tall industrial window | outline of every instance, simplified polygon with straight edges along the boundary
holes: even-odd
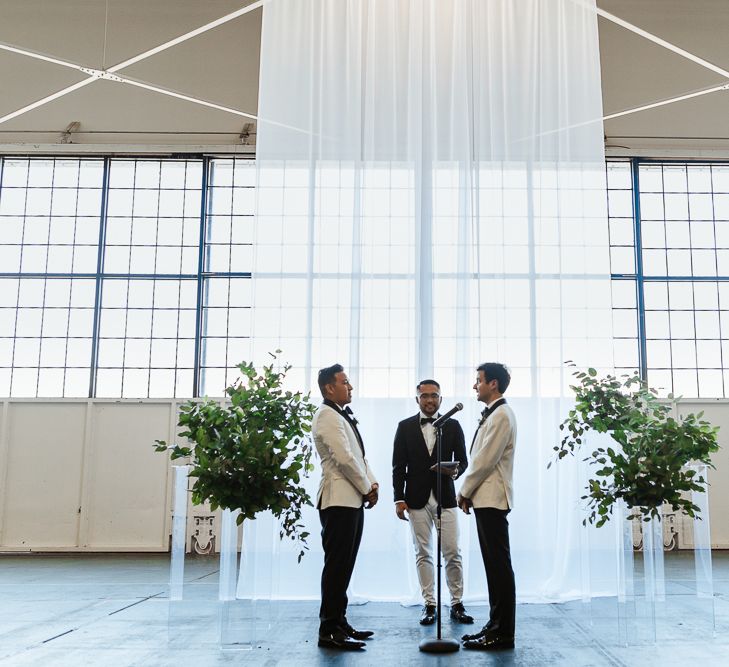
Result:
[[[636,274],[635,230],[631,163],[626,161],[615,161],[607,163],[608,210],[611,271],[613,276],[612,289],[614,352],[614,362],[617,375],[630,374],[639,369],[638,313]]]
[[[4,157],[0,163],[0,396],[37,397],[183,397],[201,394],[220,395],[248,351],[253,161],[209,158],[192,160],[72,158],[49,159]]]
[[[729,164],[635,160],[608,164],[609,204],[614,302],[619,334],[626,342],[626,353],[633,347],[639,354],[638,365],[651,385],[666,393],[691,397],[729,397]],[[642,316],[630,317],[631,310]],[[636,339],[635,347],[627,343]]]
[[[99,244],[101,203],[103,198],[104,160],[67,160],[4,158],[0,167],[0,334],[0,396],[88,396],[94,323],[95,289]]]
[[[223,388],[239,375],[235,366],[248,357],[251,325],[251,302],[250,273],[252,261],[252,250],[255,171],[253,161],[225,159],[212,161],[206,195],[208,216],[204,232],[205,238],[203,260],[201,350],[200,360],[201,394],[221,395]]]
[[[182,159],[36,158],[0,157],[0,396],[35,397],[162,397],[202,395],[220,396],[237,374],[235,365],[248,356],[251,324],[251,270],[255,169],[253,160],[225,158]],[[616,367],[619,374],[640,370],[653,387],[687,397],[729,397],[729,164],[636,160],[607,161],[608,204]]]

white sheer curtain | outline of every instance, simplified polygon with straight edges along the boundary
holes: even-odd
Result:
[[[598,34],[593,0],[272,0],[264,6],[257,146],[258,171],[252,355],[260,363],[278,346],[293,365],[292,386],[310,388],[317,401],[316,371],[335,362],[343,363],[355,387],[354,411],[362,426],[367,455],[382,485],[380,505],[366,513],[365,533],[352,588],[363,599],[419,600],[409,529],[393,514],[390,451],[397,422],[415,412],[415,384],[430,376],[441,382],[447,408],[460,399],[467,406],[459,418],[470,443],[479,409],[471,389],[479,362],[502,361],[513,369],[507,396],[520,420],[515,475],[516,499],[511,518],[513,554],[519,600],[557,600],[583,595],[590,586],[580,548],[579,475],[572,465],[546,470],[568,402],[566,359],[607,369],[611,366],[612,340]],[[317,597],[321,559],[318,517],[313,509],[306,513],[313,551],[297,566],[292,550],[258,538],[277,553],[271,589],[282,597]],[[466,600],[486,599],[486,587],[473,520],[463,516],[461,525],[466,567]]]

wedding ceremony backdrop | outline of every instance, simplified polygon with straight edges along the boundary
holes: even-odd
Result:
[[[581,525],[583,474],[573,462],[546,469],[571,400],[566,360],[618,373],[638,371],[659,390],[686,396],[676,411],[705,409],[714,423],[726,422],[729,381],[729,168],[720,139],[724,114],[704,111],[710,95],[614,119],[609,114],[727,82],[729,74],[710,63],[725,40],[710,31],[711,12],[695,12],[696,34],[680,13],[665,17],[667,27],[629,2],[615,7],[636,22],[694,42],[682,55],[606,17],[602,2],[563,0],[504,2],[273,1],[244,7],[226,1],[227,18],[202,5],[171,13],[163,31],[153,19],[131,22],[120,4],[87,16],[98,32],[68,24],[78,39],[25,29],[19,4],[0,25],[0,63],[12,74],[28,59],[34,76],[4,79],[18,94],[0,99],[0,377],[0,550],[5,551],[166,551],[169,547],[172,476],[167,459],[151,450],[155,439],[174,440],[177,408],[187,397],[221,397],[242,359],[266,364],[276,348],[293,367],[288,383],[318,399],[317,369],[340,361],[354,384],[353,407],[381,493],[379,505],[366,513],[365,532],[351,591],[358,600],[419,601],[410,530],[395,517],[391,488],[391,450],[397,422],[416,412],[415,387],[425,377],[440,381],[446,410],[460,400],[466,408],[457,415],[469,443],[481,408],[472,388],[479,362],[501,360],[513,371],[507,397],[518,418],[512,548],[520,601],[557,601],[613,592],[614,536],[609,526],[586,535]],[[305,511],[310,550],[299,565],[296,545],[280,542],[271,518],[263,515],[245,528],[255,578],[240,582],[240,596],[317,598],[321,560],[316,509]],[[461,516],[467,602],[485,599],[485,581],[472,517]],[[729,547],[725,505],[729,467],[720,454],[711,492],[713,545]],[[202,552],[215,546],[218,515],[193,507],[195,544]],[[100,75],[111,62],[125,64],[138,52],[128,83]],[[652,76],[665,52],[664,76]],[[76,76],[94,79],[78,91]],[[198,96],[185,86],[198,76]],[[196,39],[209,59],[195,57]],[[237,92],[236,80],[255,82]],[[317,470],[307,482],[314,496]]]
[[[471,389],[479,360],[500,360],[510,366],[513,380],[507,394],[519,420],[515,510],[510,516],[520,598],[557,600],[576,595],[580,586],[578,480],[574,468],[546,469],[570,395],[563,361],[612,368],[611,299],[597,22],[594,8],[567,0],[550,3],[322,2],[265,5],[262,26],[253,279],[252,356],[264,363],[267,351],[279,348],[294,366],[291,385],[316,389],[316,370],[336,361],[343,363],[354,386],[353,410],[360,422],[369,461],[384,488],[380,505],[366,516],[367,525],[352,589],[358,597],[417,600],[409,531],[395,519],[390,497],[392,440],[397,422],[415,412],[415,386],[421,378],[437,378],[448,401],[467,405],[462,421],[470,441],[479,409]],[[317,596],[319,558],[305,558],[300,568],[291,567],[283,550],[279,594]],[[468,596],[486,596],[473,525],[462,521]],[[316,535],[317,516],[313,509],[308,520]]]

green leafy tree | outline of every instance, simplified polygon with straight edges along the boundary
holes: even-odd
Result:
[[[308,548],[302,517],[302,506],[313,504],[301,481],[312,469],[311,421],[316,408],[307,395],[282,389],[285,376],[292,366],[287,364],[277,371],[273,362],[259,373],[251,363],[242,362],[238,367],[242,377],[225,390],[227,399],[224,403],[210,399],[188,401],[181,406],[178,424],[182,429],[177,435],[188,440],[187,445],[171,444],[157,439],[155,449],[159,452],[170,452],[172,460],[189,457],[192,465],[190,475],[195,480],[192,490],[192,500],[195,505],[208,501],[213,509],[221,508],[240,511],[237,521],[252,520],[260,512],[269,510],[281,521],[280,538],[288,537],[300,544],[299,562]],[[276,361],[279,350],[270,356]]]
[[[575,392],[575,406],[560,427],[565,434],[560,444],[554,447],[557,460],[576,453],[584,444],[587,432],[609,433],[617,447],[597,447],[583,459],[592,466],[593,474],[581,499],[588,501],[589,516],[582,522],[603,526],[610,517],[614,503],[621,498],[646,521],[659,515],[661,505],[667,503],[676,511],[683,511],[693,518],[700,509],[690,499],[690,492],[705,490],[708,481],[686,466],[690,463],[703,463],[714,468],[709,455],[718,450],[717,435],[718,429],[703,419],[703,412],[685,415],[680,421],[673,418],[671,405],[658,399],[657,392],[642,382],[637,373],[622,380],[610,375],[600,378],[592,367],[585,371],[576,370],[573,375],[579,382],[570,388]]]

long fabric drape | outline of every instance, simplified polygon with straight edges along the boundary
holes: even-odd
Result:
[[[558,600],[582,595],[591,587],[581,529],[579,469],[567,463],[547,471],[569,401],[567,360],[604,369],[611,367],[611,312],[598,37],[594,0],[272,0],[264,6],[257,143],[257,189],[252,356],[260,363],[277,347],[292,365],[291,386],[310,390],[317,401],[316,370],[336,362],[343,363],[356,390],[352,407],[360,422],[369,460],[381,484],[381,502],[366,514],[365,534],[351,590],[358,598],[417,601],[419,596],[409,529],[394,516],[391,481],[392,442],[397,422],[416,412],[415,387],[419,380],[433,378],[441,383],[445,410],[460,399],[466,407],[458,417],[470,443],[479,410],[472,387],[479,362],[500,360],[512,369],[512,383],[506,394],[518,417],[514,510],[510,515],[513,557],[520,600]],[[268,592],[281,597],[317,597],[321,564],[318,518],[314,509],[305,512],[312,550],[299,566],[289,546],[279,547],[267,520],[258,523],[257,549],[264,549]],[[472,516],[461,518],[467,601],[486,599],[485,580]]]

